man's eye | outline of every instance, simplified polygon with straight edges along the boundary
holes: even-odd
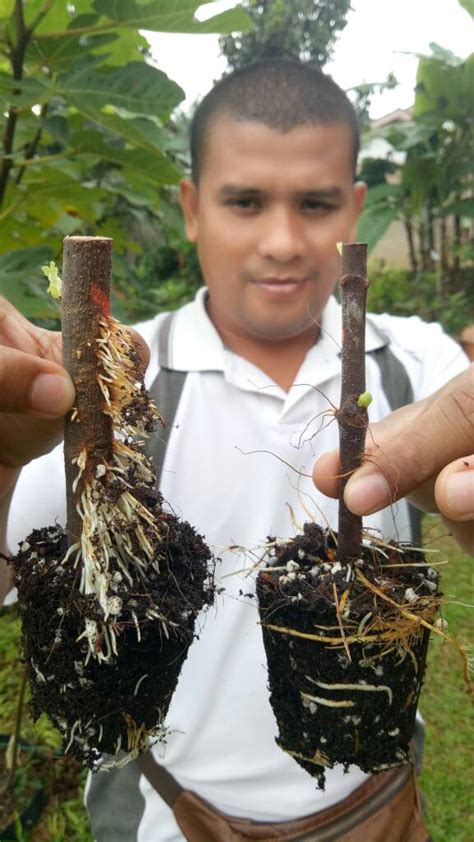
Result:
[[[254,210],[259,207],[259,203],[257,199],[253,197],[234,197],[228,200],[227,205],[233,207],[244,210]]]
[[[330,204],[326,202],[315,199],[307,199],[302,202],[301,207],[303,211],[316,212],[326,213],[334,210],[335,206]]]

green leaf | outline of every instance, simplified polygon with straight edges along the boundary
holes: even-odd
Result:
[[[132,118],[113,113],[91,110],[87,115],[87,109],[83,109],[83,114],[113,136],[131,144],[135,148],[140,148],[155,152],[161,152],[169,142],[169,137],[162,128],[154,120],[143,117]]]
[[[15,0],[0,0],[0,18],[3,19],[10,17],[13,11],[15,4]]]
[[[455,215],[468,218],[474,218],[474,199],[466,198],[451,203],[442,209],[439,215],[442,216]]]
[[[458,0],[458,1],[462,8],[464,8],[471,17],[474,18],[474,0]]]
[[[0,73],[0,102],[4,110],[11,105],[21,108],[30,108],[35,105],[47,101],[50,95],[50,85],[47,79],[40,76],[35,79],[24,79],[20,83],[15,81],[8,75],[4,73]]]
[[[127,177],[126,170],[140,174],[150,185],[154,184],[158,186],[179,181],[180,173],[168,159],[157,150],[152,154],[148,151],[137,149],[132,150],[120,149],[106,143],[102,133],[84,130],[71,135],[71,146],[76,154],[92,156],[100,160],[105,160],[121,165],[124,169],[123,176]]]
[[[29,45],[26,56],[26,61],[35,63],[52,68],[55,73],[64,72],[80,59],[87,59],[90,53],[97,54],[101,51],[112,49],[117,37],[116,33],[107,33],[98,35],[80,38],[72,38],[67,34],[61,37],[51,37],[33,38]]]
[[[372,212],[368,210],[364,210],[359,219],[357,230],[357,238],[359,242],[367,242],[368,248],[368,254],[372,251],[392,222],[396,220],[399,216],[399,208],[376,209],[374,208]]]
[[[100,14],[119,25],[160,32],[207,33],[229,33],[233,31],[249,31],[252,27],[250,19],[240,7],[226,11],[204,21],[199,21],[193,16],[196,10],[212,0],[205,0],[205,3],[194,0],[153,0],[147,4],[141,3],[136,0],[95,0],[93,7]]]
[[[91,5],[91,0],[74,0],[74,3],[52,1],[46,15],[42,19],[36,29],[34,30],[35,34],[61,31],[65,30],[70,26],[73,19],[84,14],[90,14],[92,10]],[[24,9],[25,22],[29,27],[35,21],[39,13],[45,8],[46,4],[45,0],[27,0],[23,3]]]
[[[127,170],[125,179],[121,170],[112,169],[107,172],[102,184],[109,194],[119,196],[124,199],[131,205],[138,208],[143,208],[152,213],[158,213],[161,205],[160,196],[160,192],[155,185],[150,183],[145,175],[139,174],[135,171]]]
[[[49,247],[37,246],[37,247],[8,252],[0,256],[0,295],[2,295],[28,318],[46,318],[57,315],[57,306],[50,302],[45,294],[44,281],[41,276],[41,266],[52,259],[53,255]]]
[[[400,189],[399,185],[381,184],[370,188],[367,193],[365,204],[365,208],[371,209],[375,206],[379,207],[382,204],[386,206],[388,204],[388,200],[392,199],[395,200],[399,198],[400,194]]]
[[[66,117],[59,114],[52,114],[43,121],[43,126],[46,132],[55,140],[62,144],[67,144],[69,137],[70,129],[69,122]]]
[[[56,87],[56,91],[66,98],[70,104],[90,116],[93,110],[97,111],[109,104],[135,114],[150,115],[158,117],[165,117],[183,100],[185,95],[181,88],[161,71],[150,65],[139,62],[132,62],[121,68],[104,67],[99,70],[90,67],[90,61],[81,61],[70,73],[61,77]]]
[[[75,220],[80,219],[93,224],[100,214],[106,197],[105,191],[99,188],[87,187],[69,177],[60,171],[44,167],[32,174],[24,185],[27,191],[27,198],[26,211],[30,217],[39,221],[45,229],[52,228],[66,214]]]
[[[92,51],[98,54],[104,54],[104,63],[114,66],[122,66],[132,61],[145,61],[145,54],[150,49],[150,45],[147,39],[139,32],[130,27],[118,28],[114,30],[114,39],[106,46],[101,46],[98,39],[91,47]]]
[[[416,119],[431,113],[437,120],[439,124],[451,119],[458,123],[463,119],[468,119],[472,111],[472,92],[474,88],[474,53],[457,65],[440,58],[428,57],[421,58],[418,66],[416,94],[413,114]]]
[[[463,59],[455,55],[452,51],[445,48],[441,46],[435,42],[430,42],[430,48],[432,53],[431,57],[446,63],[448,65],[455,67],[459,66],[463,63]]]

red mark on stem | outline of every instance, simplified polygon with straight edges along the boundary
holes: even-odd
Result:
[[[109,297],[105,293],[97,284],[92,284],[90,292],[90,297],[92,301],[103,314],[109,317],[111,310]]]

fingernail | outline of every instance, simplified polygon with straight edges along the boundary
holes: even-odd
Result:
[[[39,374],[34,381],[30,395],[31,407],[33,411],[52,417],[64,415],[70,408],[74,400],[74,390],[70,381],[65,376],[50,374]]]
[[[364,476],[354,476],[347,483],[344,494],[344,501],[352,513],[359,515],[366,515],[378,510],[390,504],[391,498],[391,494],[389,486],[385,479],[381,474],[375,473],[371,473]]]
[[[446,498],[449,506],[453,513],[462,516],[474,515],[474,471],[467,470],[450,474],[446,481],[445,490]]]

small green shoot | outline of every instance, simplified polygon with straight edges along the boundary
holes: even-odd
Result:
[[[372,395],[367,391],[366,391],[361,394],[357,400],[357,405],[362,408],[367,408],[372,403],[373,399]]]
[[[40,268],[48,280],[49,284],[47,291],[54,299],[58,299],[61,297],[62,287],[62,281],[59,275],[58,268],[53,260]]]

